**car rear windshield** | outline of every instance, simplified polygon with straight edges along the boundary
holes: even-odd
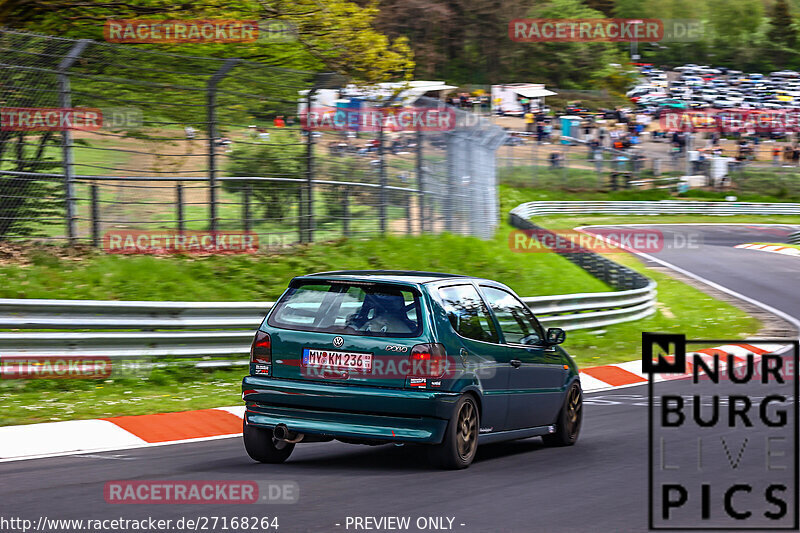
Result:
[[[416,289],[383,284],[348,282],[311,282],[291,286],[275,307],[268,320],[268,324],[273,327],[296,330],[343,334],[386,337],[415,337],[421,333],[421,313],[419,295]]]

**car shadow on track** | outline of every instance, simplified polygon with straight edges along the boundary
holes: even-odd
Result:
[[[263,465],[264,468],[285,472],[312,469],[317,472],[321,470],[381,471],[400,471],[415,472],[430,471],[431,467],[428,462],[425,446],[409,445],[400,447],[392,445],[366,446],[332,443],[324,443],[305,446],[298,445],[293,454],[284,465]],[[539,451],[547,448],[538,437],[523,440],[483,445],[478,448],[474,464],[487,463],[497,459]],[[263,466],[252,462],[245,456],[234,464],[226,462],[218,464],[219,469],[229,472],[243,466],[249,468]]]

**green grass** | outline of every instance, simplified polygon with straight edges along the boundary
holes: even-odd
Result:
[[[503,224],[496,238],[488,241],[450,235],[341,240],[294,248],[282,254],[217,257],[165,257],[105,255],[94,251],[67,252],[58,247],[30,248],[22,252],[22,259],[0,263],[0,297],[117,299],[124,300],[275,300],[292,276],[315,271],[346,268],[435,270],[456,272],[502,280],[523,296],[610,290],[604,284],[554,254],[518,254],[508,250],[509,225]],[[0,425],[174,411],[240,404],[239,383],[245,369],[204,370],[182,367],[157,369],[137,379],[117,379],[102,381],[60,380],[0,381]],[[615,254],[610,257],[648,275],[659,283],[659,310],[656,315],[640,321],[610,326],[598,331],[570,331],[565,346],[582,367],[639,359],[641,331],[681,332],[690,337],[746,338],[758,331],[760,324],[742,311],[660,273],[645,269],[634,256]],[[709,217],[687,216],[645,217],[585,216],[577,217],[551,216],[536,220],[547,228],[560,229],[579,225],[642,222],[699,222],[800,223],[800,217]],[[524,201],[551,199],[580,199],[589,194],[611,199],[653,199],[660,191],[621,191],[614,193],[566,193],[501,186],[502,213]]]
[[[238,385],[246,371],[244,366],[231,369],[202,370],[191,368],[166,368],[154,370],[143,377],[135,379],[93,380],[6,380],[0,383],[0,426],[126,415],[135,415],[189,410],[241,404],[241,392]]]
[[[606,285],[554,254],[518,254],[507,248],[509,226],[503,226],[497,237],[490,241],[450,235],[403,237],[363,240],[345,240],[296,248],[284,254],[217,257],[165,257],[105,255],[95,252],[66,254],[59,248],[39,248],[25,252],[25,266],[7,264],[0,266],[0,297],[144,300],[275,300],[293,276],[316,271],[346,268],[359,269],[410,269],[455,272],[502,280],[524,296],[610,290]],[[239,383],[245,371],[241,367],[234,370],[200,370],[189,368],[157,369],[141,378],[102,381],[64,380],[0,381],[0,425],[174,411],[240,404]]]
[[[445,234],[408,237],[392,237],[361,240],[351,239],[293,248],[284,253],[230,256],[186,257],[108,255],[98,252],[61,257],[59,249],[42,247],[26,251],[27,264],[23,269],[17,264],[0,265],[0,298],[55,298],[78,299],[231,301],[242,300],[273,300],[279,296],[293,276],[314,272],[338,269],[407,269],[452,272],[503,280],[521,294],[527,296],[608,290],[608,286],[554,254],[523,254],[512,252],[508,246],[509,226],[503,226],[497,237],[489,241]]]

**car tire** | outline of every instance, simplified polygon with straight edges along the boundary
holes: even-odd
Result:
[[[542,436],[543,442],[549,446],[569,446],[573,445],[577,442],[580,431],[582,419],[582,391],[579,384],[576,380],[569,388],[555,424],[555,432]]]
[[[430,446],[428,452],[432,464],[442,469],[462,469],[468,467],[472,462],[476,454],[480,423],[480,414],[476,402],[471,395],[463,395],[459,400],[454,408],[452,417],[446,429],[443,441],[439,444]]]
[[[243,438],[246,451],[249,456],[254,460],[263,463],[277,464],[285,461],[291,454],[296,444],[274,439],[273,430],[254,426],[243,423]]]

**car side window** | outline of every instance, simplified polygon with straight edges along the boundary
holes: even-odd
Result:
[[[480,341],[498,343],[499,337],[487,308],[473,285],[460,285],[439,288],[439,292],[445,311],[455,331],[460,335],[467,338]]]
[[[504,290],[487,286],[481,286],[482,291],[489,305],[494,312],[507,343],[531,345],[542,344],[543,334],[531,311],[514,295]]]

